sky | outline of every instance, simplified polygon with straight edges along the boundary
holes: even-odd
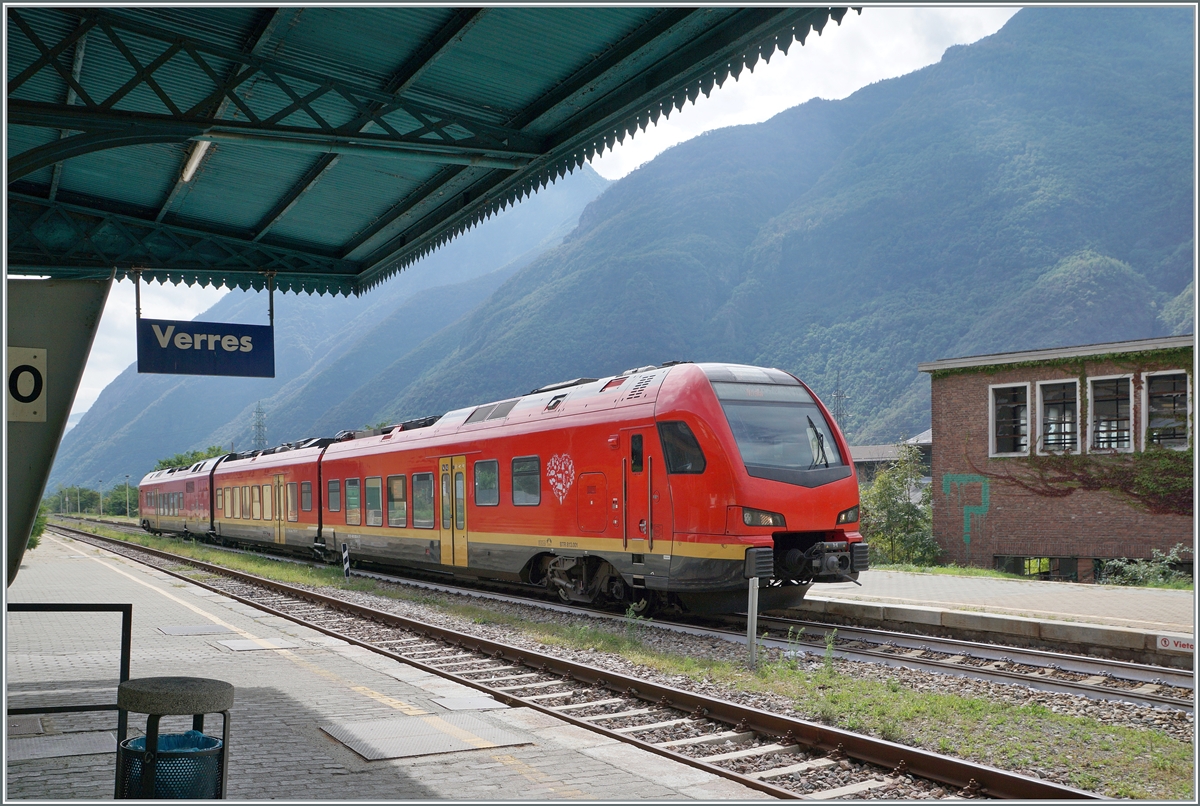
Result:
[[[734,81],[731,77],[707,99],[701,94],[694,105],[688,105],[592,161],[592,167],[607,179],[617,180],[669,148],[711,129],[757,123],[815,97],[833,100],[843,98],[871,83],[908,73],[938,61],[949,46],[972,43],[997,31],[1020,7],[864,8],[861,15],[849,11],[839,26],[831,21],[820,36],[811,33],[803,47],[795,42],[786,57],[780,52]],[[72,411],[69,427],[92,405],[105,386],[136,359],[134,288],[131,281],[113,284]],[[142,313],[149,318],[189,320],[213,305],[229,291],[225,289],[143,284]]]

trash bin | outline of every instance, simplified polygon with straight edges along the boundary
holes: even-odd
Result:
[[[118,686],[118,706],[122,711],[148,714],[146,736],[122,741],[118,747],[115,792],[116,799],[212,799],[225,797],[229,736],[229,711],[234,701],[234,687],[224,681],[183,677],[129,679]],[[192,714],[192,730],[185,733],[159,734],[159,723],[162,716]],[[203,734],[206,713],[222,713],[223,730],[221,739]]]
[[[157,755],[154,772],[154,782],[151,797],[158,799],[215,799],[221,797],[222,758],[224,754],[224,744],[220,739],[192,730],[182,734],[160,734],[157,738]],[[121,790],[120,798],[145,798],[143,775],[146,765],[146,737],[135,737],[122,743],[117,752],[123,757],[119,763],[123,773],[123,781],[118,784]]]

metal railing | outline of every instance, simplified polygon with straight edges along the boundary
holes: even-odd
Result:
[[[6,606],[9,612],[121,612],[122,619],[119,683],[129,680],[132,634],[132,604],[103,603],[85,604],[57,603],[10,603]],[[118,711],[118,745],[127,738],[128,713],[114,704],[90,704],[12,708],[7,709],[7,716],[60,713],[74,713],[108,711]]]

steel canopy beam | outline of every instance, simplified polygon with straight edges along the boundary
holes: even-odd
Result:
[[[566,173],[564,162],[580,165],[594,154],[623,140],[628,130],[645,126],[723,82],[730,75],[739,76],[744,64],[753,67],[759,59],[757,52],[740,60],[739,54],[779,30],[778,41],[760,47],[768,58],[777,46],[786,49],[794,36],[802,42],[813,28],[820,32],[831,18],[840,23],[848,8],[768,8],[706,9],[666,12],[647,25],[645,37],[632,37],[641,47],[631,44],[607,61],[590,65],[550,94],[552,101],[505,123],[510,126],[530,126],[533,122],[562,117],[559,129],[545,153],[516,175],[493,171],[455,193],[445,193],[445,200],[434,210],[420,210],[418,219],[407,224],[399,233],[367,254],[355,257],[363,264],[362,282],[369,285],[390,271],[394,265],[410,262],[434,247],[443,233],[467,227],[479,211],[462,202],[464,192],[472,199],[504,198],[525,184],[542,184]],[[641,51],[669,34],[680,35],[693,25],[708,32],[700,38],[687,37],[687,44],[646,69],[636,82],[617,80],[609,73],[627,60],[646,57]],[[703,15],[727,12],[728,18],[716,26],[698,24]],[[603,101],[582,104],[577,97],[607,89]],[[390,222],[418,209],[406,202]],[[619,128],[633,114],[638,116],[637,125]]]
[[[223,278],[231,276],[230,286],[263,287],[268,273],[275,274],[277,288],[298,291],[324,287],[342,293],[354,293],[358,264],[310,249],[254,241],[246,237],[166,223],[59,200],[54,201],[8,191],[8,266],[10,273],[40,274],[49,268],[74,277],[108,277],[115,270],[119,276],[137,270],[146,278],[177,282],[181,280],[220,284]]]

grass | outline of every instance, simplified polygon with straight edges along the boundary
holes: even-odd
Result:
[[[677,675],[735,690],[778,696],[790,702],[797,717],[1007,769],[1063,770],[1072,785],[1115,798],[1193,800],[1194,747],[1159,730],[1108,725],[1088,717],[1058,714],[1036,703],[1018,704],[909,688],[893,677],[881,680],[856,678],[841,671],[842,663],[826,657],[812,664],[784,657],[753,672],[743,665],[701,656],[664,654],[644,643],[645,620],[632,620],[624,625],[542,622],[429,593],[415,592],[372,580],[345,580],[339,568],[305,566],[250,555],[222,553],[201,545],[143,535],[131,535],[92,525],[88,531],[289,583],[362,591],[430,606],[473,623],[506,627],[550,646],[610,653],[668,675]]]

